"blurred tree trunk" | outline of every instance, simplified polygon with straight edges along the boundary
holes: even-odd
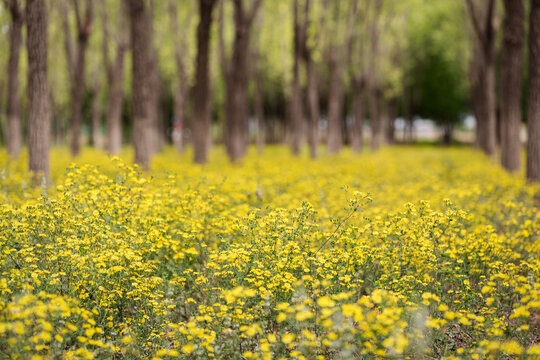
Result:
[[[85,88],[86,84],[85,80],[86,54],[89,38],[91,33],[94,15],[93,12],[93,0],[85,0],[85,7],[84,14],[81,12],[79,0],[74,0],[73,3],[76,22],[76,50],[75,55],[68,53],[68,62],[72,62],[69,68],[72,69],[71,86],[71,97],[72,135],[70,149],[73,156],[79,155],[81,143],[82,112]],[[71,44],[72,40],[69,32],[65,34],[66,38],[66,44]],[[65,9],[64,24],[68,22],[67,14]],[[67,45],[67,49],[72,49],[73,45]],[[69,28],[69,24],[63,26]],[[66,9],[67,5],[63,4]]]
[[[151,88],[149,92],[150,99],[149,100],[149,112],[152,124],[153,124],[150,135],[151,139],[150,141],[151,153],[152,155],[159,152],[166,141],[166,134],[160,111],[161,87],[161,76],[158,61],[158,54],[157,50],[153,44],[154,24],[155,0],[147,0],[148,4],[149,30],[150,45],[149,50],[150,65],[149,69],[150,75],[150,86]]]
[[[34,184],[39,184],[43,176],[48,183],[49,177],[49,153],[50,131],[50,115],[49,92],[47,74],[47,55],[48,33],[47,28],[48,20],[46,2],[42,0],[26,0],[27,42],[28,64],[28,137],[29,170],[33,175]]]
[[[319,152],[318,148],[319,146],[319,121],[320,117],[319,102],[319,95],[318,90],[317,75],[314,62],[311,53],[310,49],[305,56],[307,83],[307,98],[308,120],[308,140],[310,151],[310,157],[313,159],[317,159]]]
[[[256,142],[258,153],[262,154],[264,150],[265,138],[265,124],[264,109],[263,94],[264,96],[263,80],[261,77],[260,72],[257,72],[256,76],[254,98],[254,106],[255,114],[257,121],[257,135]]]
[[[380,116],[379,101],[380,91],[375,87],[370,87],[369,94],[369,108],[371,127],[372,134],[371,145],[371,150],[374,151],[378,150],[381,144],[381,121]]]
[[[328,105],[328,122],[327,145],[327,152],[331,154],[339,152],[343,145],[342,121],[343,103],[343,99],[342,76],[343,70],[340,47],[337,43],[338,34],[338,25],[340,21],[340,2],[335,1],[330,3],[327,1],[326,6],[333,6],[327,10],[333,14],[330,22],[331,26],[329,27],[328,31],[333,34],[330,38],[326,55],[327,59],[329,72]]]
[[[23,9],[17,0],[5,0],[5,5],[9,10],[11,17],[11,24],[9,34],[9,52],[8,67],[7,71],[8,75],[7,104],[7,117],[6,142],[8,154],[15,158],[19,155],[23,144],[20,110],[19,85],[19,67],[20,51],[22,43],[22,28],[24,24],[24,18]]]
[[[263,153],[265,141],[265,127],[264,104],[264,80],[263,71],[261,68],[261,57],[260,52],[261,48],[260,35],[260,30],[262,26],[262,16],[259,16],[256,25],[259,41],[258,39],[257,45],[252,53],[252,77],[254,84],[254,112],[256,120],[256,125],[257,129],[256,140],[257,151],[259,155]]]
[[[472,89],[473,107],[477,123],[476,133],[478,145],[482,151],[488,155],[494,157],[496,150],[496,98],[495,81],[496,59],[496,49],[495,45],[496,37],[496,25],[495,27],[496,5],[495,0],[482,0],[479,8],[474,6],[472,0],[466,0],[466,3],[473,27],[476,39],[473,52],[472,81]]]
[[[395,142],[395,120],[397,116],[397,101],[394,97],[393,99],[389,100],[388,104],[389,108],[388,115],[388,122],[386,132],[386,140],[387,144],[393,145]]]
[[[293,47],[294,54],[293,61],[293,73],[291,89],[290,110],[289,114],[290,120],[290,140],[292,154],[296,156],[300,153],[303,114],[302,107],[302,93],[300,85],[300,72],[301,50],[301,46],[304,40],[303,28],[300,24],[299,13],[299,5],[298,0],[294,0],[293,7],[293,18],[294,22]]]
[[[527,151],[527,180],[535,182],[540,182],[540,0],[532,0],[530,16],[529,45],[529,83],[528,106],[528,117],[527,132],[528,136]]]
[[[248,80],[247,63],[249,55],[250,36],[251,26],[255,17],[262,0],[254,0],[250,9],[246,9],[244,0],[233,0],[234,8],[235,36],[231,58],[228,64],[227,74],[226,130],[226,145],[228,154],[231,161],[235,162],[241,159],[246,151],[248,143],[248,101],[247,92]]]
[[[371,24],[370,34],[371,38],[370,44],[369,69],[367,77],[369,104],[370,121],[372,137],[371,142],[371,147],[372,151],[378,150],[381,144],[381,123],[379,107],[379,101],[380,91],[378,83],[379,82],[375,64],[379,51],[379,17],[382,7],[382,0],[376,0],[374,4],[375,7],[373,17]]]
[[[200,164],[208,162],[208,154],[211,119],[211,114],[209,90],[209,58],[210,32],[212,20],[212,13],[217,0],[199,0],[199,22],[197,30],[196,82],[194,92],[194,117],[193,132],[194,162]]]
[[[178,18],[178,10],[175,1],[173,0],[169,2],[169,11],[171,19],[172,30],[178,40],[175,43],[174,51],[176,64],[179,77],[178,88],[175,92],[174,101],[174,118],[172,136],[173,143],[175,147],[179,152],[183,152],[183,129],[185,125],[187,101],[189,90],[189,83],[186,65],[186,59],[188,56],[188,48],[185,35],[190,27],[192,18],[191,15],[183,24],[181,33]]]
[[[119,155],[122,145],[122,123],[123,89],[125,55],[128,45],[124,33],[125,22],[122,14],[124,9],[123,2],[120,2],[120,9],[118,12],[119,19],[118,20],[116,33],[113,37],[113,42],[116,46],[116,54],[113,62],[109,53],[110,34],[109,29],[109,23],[107,13],[107,8],[102,3],[103,39],[103,59],[107,77],[106,125],[107,131],[107,152],[112,155]]]
[[[505,16],[503,28],[503,38],[500,103],[501,109],[501,160],[502,166],[510,172],[514,172],[520,170],[521,156],[521,150],[520,129],[522,118],[522,87],[523,65],[523,51],[525,14],[524,5],[522,0],[504,0],[505,12]]]
[[[93,79],[91,94],[92,95],[91,116],[91,135],[92,145],[97,149],[103,149],[103,140],[101,131],[101,127],[102,107],[100,94],[101,90],[101,78],[99,73],[99,69],[95,68],[92,75]]]
[[[363,145],[363,122],[365,111],[365,80],[362,75],[358,75],[353,78],[353,89],[352,110],[353,116],[351,130],[351,147],[354,152],[358,153],[362,151]]]
[[[310,27],[310,14],[311,0],[305,0],[303,14],[304,18],[302,23],[298,22],[299,32],[299,49],[301,57],[305,64],[306,76],[306,101],[307,133],[307,138],[310,151],[310,156],[313,160],[318,157],[318,143],[319,133],[318,128],[320,116],[319,103],[319,99],[316,69],[312,54],[313,52],[312,46],[308,44],[308,30]]]
[[[329,70],[330,74],[329,85],[328,112],[328,130],[327,149],[330,154],[339,152],[343,145],[342,123],[343,109],[343,81],[342,77],[343,69],[334,46],[331,46],[329,56]]]
[[[126,0],[129,11],[132,58],[132,97],[133,119],[133,136],[135,152],[135,162],[145,169],[149,169],[151,155],[153,155],[154,145],[155,122],[153,117],[152,106],[153,77],[151,46],[151,25],[150,10],[145,0]]]

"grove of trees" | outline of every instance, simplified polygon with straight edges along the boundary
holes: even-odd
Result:
[[[153,155],[169,141],[181,152],[191,143],[195,163],[206,164],[211,145],[222,142],[231,161],[240,163],[251,142],[262,152],[265,143],[285,142],[296,156],[306,144],[313,159],[319,156],[322,143],[328,153],[337,153],[347,144],[357,153],[366,148],[364,128],[370,130],[369,146],[372,151],[395,142],[395,119],[400,117],[406,125],[404,140],[411,140],[415,117],[430,118],[445,130],[443,141],[451,144],[453,131],[470,111],[476,119],[476,146],[511,172],[521,171],[523,148],[526,153],[526,176],[532,181],[540,181],[540,0],[347,0],[2,0],[0,7],[0,65],[8,69],[0,75],[1,134],[10,157],[18,157],[26,141],[31,173],[48,176],[49,166],[48,151],[51,145],[68,144],[75,157],[86,142],[111,154],[119,154],[123,144],[133,144],[136,163],[147,169]],[[526,121],[527,145],[523,147],[520,130]]]

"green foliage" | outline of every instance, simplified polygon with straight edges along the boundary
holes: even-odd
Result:
[[[411,11],[410,21],[407,33],[408,41],[407,49],[409,61],[408,68],[409,77],[408,82],[414,94],[413,109],[414,114],[434,120],[441,123],[454,123],[460,120],[460,115],[467,111],[469,92],[468,88],[469,44],[467,34],[465,13],[462,2],[451,0],[434,1],[415,0],[415,7]]]

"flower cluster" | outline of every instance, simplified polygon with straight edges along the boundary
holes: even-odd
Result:
[[[264,156],[248,156],[243,165],[224,165],[225,155],[216,149],[208,166],[189,165],[189,154],[179,155],[170,149],[156,157],[148,174],[120,159],[87,149],[72,165],[65,149],[53,150],[53,188],[28,186],[24,155],[16,163],[0,152],[0,356],[17,359],[96,358],[156,359],[260,359],[439,358],[462,359],[535,358],[540,356],[540,224],[538,212],[538,187],[525,184],[522,179],[507,174],[471,149],[395,148],[361,156],[348,153],[315,161],[289,156],[284,148],[270,148]]]

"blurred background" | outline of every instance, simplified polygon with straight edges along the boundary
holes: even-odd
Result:
[[[251,143],[262,153],[265,144],[286,144],[295,155],[306,147],[314,159],[322,153],[337,153],[346,145],[359,152],[389,144],[423,142],[447,144],[462,143],[474,145],[512,171],[521,169],[523,147],[528,137],[539,143],[538,47],[539,0],[137,0],[1,0],[0,5],[0,66],[7,70],[0,72],[0,138],[10,155],[16,158],[24,145],[40,142],[38,154],[55,145],[68,145],[74,157],[87,144],[115,155],[126,145],[134,145],[135,161],[146,167],[152,155],[170,143],[179,151],[192,145],[195,163],[206,163],[210,146],[223,144],[232,163],[241,160]],[[533,173],[540,179],[539,145],[530,149]],[[43,166],[30,164],[30,170],[48,172]]]

